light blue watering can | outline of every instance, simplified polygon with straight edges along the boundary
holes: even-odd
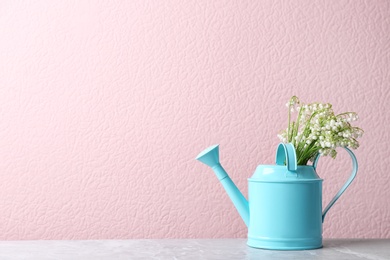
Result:
[[[352,158],[353,168],[351,176],[322,212],[322,179],[316,174],[316,168],[319,156],[316,157],[312,165],[301,166],[297,164],[295,148],[292,144],[286,144],[280,143],[277,149],[276,158],[276,165],[259,165],[252,177],[248,179],[248,201],[242,194],[230,178],[219,162],[219,146],[215,145],[206,149],[199,154],[196,159],[211,167],[222,184],[243,220],[248,228],[248,245],[257,248],[281,250],[294,250],[313,249],[322,247],[322,224],[328,211],[351,183],[356,175],[358,167],[356,158],[351,150],[345,148]]]

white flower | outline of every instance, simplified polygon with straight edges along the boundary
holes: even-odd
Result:
[[[335,149],[338,147],[349,147],[355,149],[360,145],[356,139],[362,136],[363,130],[357,127],[351,126],[351,122],[358,120],[357,114],[353,112],[348,112],[336,115],[334,114],[331,103],[323,104],[319,103],[305,104],[301,103],[297,97],[294,95],[286,105],[289,109],[289,120],[288,127],[278,135],[279,139],[285,143],[289,142],[293,143],[296,149],[298,158],[298,164],[306,164],[309,159],[315,158],[316,154],[329,155],[334,159],[337,153]],[[292,120],[291,113],[297,111],[297,120]]]

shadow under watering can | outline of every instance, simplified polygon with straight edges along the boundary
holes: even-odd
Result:
[[[345,148],[352,160],[353,170],[348,180],[324,209],[322,211],[322,179],[317,175],[316,170],[319,154],[315,159],[312,165],[297,165],[296,151],[292,144],[279,143],[276,154],[276,165],[259,165],[252,177],[248,179],[248,201],[232,181],[219,162],[219,145],[211,146],[200,153],[196,159],[211,167],[226,191],[244,222],[248,228],[248,246],[258,248],[280,250],[298,250],[313,249],[322,247],[322,224],[328,211],[351,183],[356,175],[358,167],[356,158],[351,150]]]

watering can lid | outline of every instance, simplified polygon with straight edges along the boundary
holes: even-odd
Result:
[[[275,165],[258,165],[255,172],[250,179],[247,179],[251,182],[291,182],[314,181],[323,181],[317,174],[314,167],[309,165],[303,166],[298,166],[296,172],[288,171],[285,166]]]
[[[283,182],[288,181],[321,181],[315,170],[316,164],[312,165],[298,166],[297,164],[296,153],[293,144],[289,143],[288,144],[280,143],[278,146],[275,161],[277,165],[258,165],[255,172],[249,181]]]

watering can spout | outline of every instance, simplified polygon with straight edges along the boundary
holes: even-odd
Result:
[[[212,169],[223,186],[228,195],[232,201],[237,210],[247,227],[249,226],[249,207],[248,202],[246,199],[237,187],[232,181],[222,166],[219,161],[219,145],[214,145],[209,147],[200,153],[196,158],[198,160],[203,163],[212,168]]]

